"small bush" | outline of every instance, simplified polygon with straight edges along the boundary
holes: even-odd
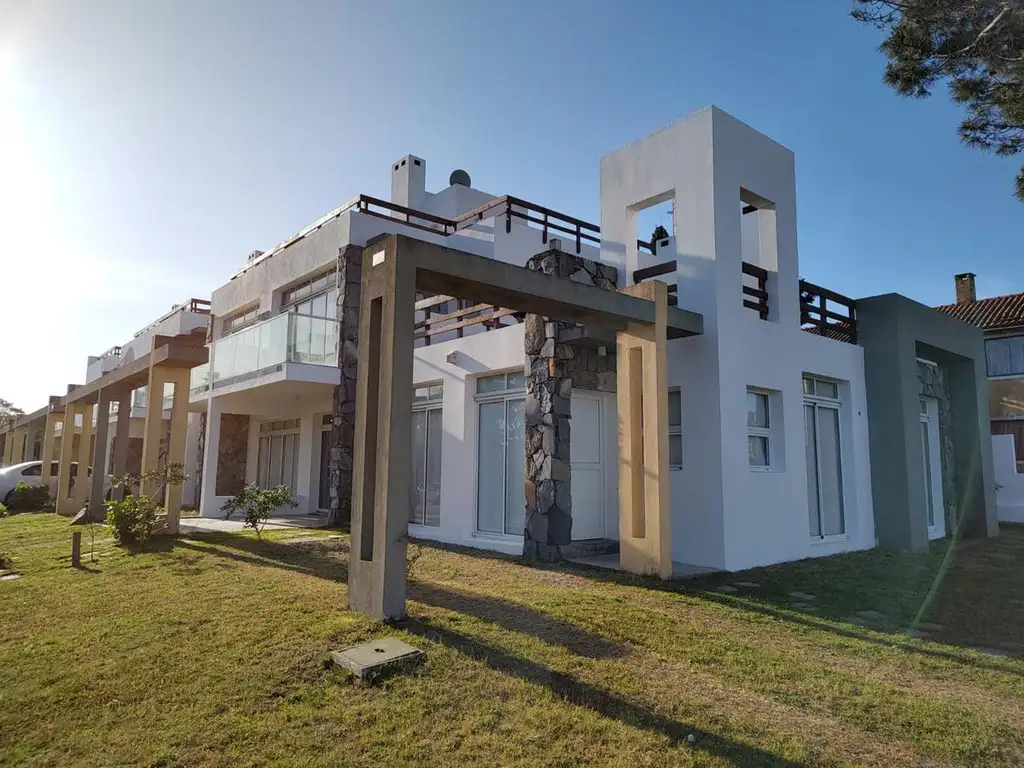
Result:
[[[289,489],[285,486],[280,486],[270,489],[261,489],[253,482],[244,487],[241,493],[226,502],[221,506],[227,520],[237,511],[241,511],[245,517],[244,527],[252,528],[259,537],[270,514],[275,510],[281,507],[297,507],[298,505],[292,498]]]
[[[49,503],[49,496],[48,489],[41,485],[30,485],[20,481],[8,496],[7,505],[8,512],[35,511],[44,509]]]
[[[12,557],[9,552],[0,549],[0,571],[5,570],[12,570],[14,566]]]
[[[118,543],[124,546],[144,546],[154,532],[158,509],[157,505],[144,495],[128,495],[122,500],[111,500],[106,502],[106,521],[113,529],[114,536]]]
[[[8,512],[7,507],[2,503],[0,503],[0,518],[7,516]]]

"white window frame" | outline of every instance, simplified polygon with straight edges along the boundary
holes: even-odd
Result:
[[[440,381],[418,385],[414,389],[412,412],[424,412],[437,411],[442,414],[442,426],[443,424],[443,385]],[[424,489],[424,497],[423,501],[424,517],[422,522],[417,522],[410,519],[409,526],[414,529],[421,529],[425,532],[436,531],[441,528],[441,515],[443,508],[439,509],[437,525],[426,523],[426,489]],[[427,432],[422,459],[424,478],[427,473],[427,463],[429,455],[431,435],[428,415],[427,420]],[[443,433],[443,425],[440,435],[436,436],[439,441]],[[442,477],[443,475],[443,449],[442,451]],[[438,479],[439,487],[441,484],[441,475]],[[410,491],[412,490],[410,477]],[[423,399],[416,400],[417,396]]]
[[[842,391],[840,382],[824,377],[804,374],[802,382],[815,381],[814,392],[810,393],[803,389],[803,405],[815,408],[815,452],[817,483],[819,529],[823,529],[821,514],[821,457],[819,431],[819,421],[816,410],[823,409],[834,410],[837,414],[837,436],[839,449],[840,509],[843,532],[836,534],[825,534],[815,535],[809,531],[809,535],[813,542],[843,541],[849,538],[850,523],[847,514],[846,494],[847,484],[843,445],[844,431],[842,421]],[[817,394],[817,384],[820,381],[836,387],[836,397]]]
[[[281,291],[281,311],[292,311],[296,305],[309,301],[337,288],[336,270],[329,269]],[[305,288],[309,288],[309,292],[296,298],[294,294]],[[316,284],[325,281],[320,285]]]
[[[333,426],[333,413],[328,413],[321,416],[317,437],[320,452],[320,456],[317,464],[318,472],[324,467],[323,446],[323,434],[330,432]],[[318,475],[318,482],[316,488],[316,499],[318,511],[329,512],[329,507],[320,506],[320,487],[321,479]],[[327,470],[329,473],[329,452],[328,454]]]
[[[221,338],[227,337],[256,323],[258,318],[259,310],[258,305],[243,311],[236,312],[223,318],[221,322]]]
[[[522,541],[523,534],[510,534],[505,532],[507,528],[507,510],[505,508],[501,532],[487,531],[479,529],[480,493],[480,418],[481,404],[504,402],[507,414],[509,400],[525,400],[526,394],[525,380],[526,376],[521,368],[501,373],[493,372],[475,377],[473,385],[477,391],[474,398],[476,413],[475,438],[476,443],[474,459],[476,470],[475,474],[473,536],[477,538],[483,538],[513,541]],[[506,376],[506,388],[482,393],[478,391],[480,380],[499,377]],[[507,377],[511,375],[522,375],[523,381],[522,386],[507,387]],[[503,457],[503,498],[507,498],[507,452]]]
[[[267,438],[267,465],[266,474],[269,475],[270,455],[273,437],[295,435],[293,459],[290,482],[281,484],[286,485],[294,496],[297,492],[299,473],[299,456],[301,445],[301,419],[292,419],[267,421],[259,424],[257,430],[256,473],[256,483],[260,483],[261,468],[260,464],[262,455],[261,451],[263,440]]]
[[[679,454],[681,462],[674,464],[670,462],[669,466],[670,470],[677,471],[682,470],[682,422],[681,391],[680,387],[669,387],[669,393],[679,393],[678,410],[678,425],[673,426],[670,417],[668,432],[670,444],[674,437],[679,437],[680,449]],[[670,447],[669,454],[670,458],[672,453]]]
[[[744,392],[761,396],[765,397],[765,411],[767,418],[765,427],[755,427],[747,423],[748,450],[748,468],[754,472],[772,472],[774,463],[773,458],[772,419],[772,391],[748,386]],[[749,457],[749,440],[752,437],[764,438],[766,442],[767,465],[762,465],[751,464]],[[744,405],[746,410],[746,403],[744,399]]]

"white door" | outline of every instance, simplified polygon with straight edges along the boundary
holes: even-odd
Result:
[[[602,417],[602,399],[598,396],[574,392],[572,394],[572,410],[570,442],[572,510],[572,540],[579,540],[605,538],[605,485],[603,461],[604,449],[604,439]]]
[[[929,538],[941,538],[945,536],[944,504],[942,484],[941,453],[938,425],[938,401],[932,398],[920,398],[920,414],[925,493]]]

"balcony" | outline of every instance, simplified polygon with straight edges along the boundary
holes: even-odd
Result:
[[[338,368],[338,320],[286,312],[270,319],[239,331],[212,344],[210,364],[193,369],[190,387],[192,394],[204,393],[208,388],[217,389],[283,371],[287,364],[298,364]]]

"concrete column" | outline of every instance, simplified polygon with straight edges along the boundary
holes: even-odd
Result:
[[[101,389],[98,398],[97,424],[95,430],[95,446],[93,460],[93,472],[90,483],[89,498],[89,518],[94,521],[100,521],[104,519],[104,500],[107,458],[107,441],[109,428],[111,395],[109,390]]]
[[[20,427],[15,431],[16,437],[14,449],[13,463],[17,464],[26,461],[25,457],[28,439],[27,427]]]
[[[667,307],[667,285],[655,281],[629,286],[623,292],[656,302],[656,322],[652,325],[629,324],[627,330],[617,333],[617,388],[620,568],[634,573],[654,574],[666,579],[672,576],[670,521],[670,478],[668,464]]]
[[[112,452],[113,452],[113,461],[112,476],[121,477],[126,474],[130,439],[131,399],[133,393],[129,390],[120,394],[118,402],[118,408]],[[120,486],[113,489],[113,497],[118,500],[122,500],[124,496],[124,488]]]
[[[72,512],[76,513],[88,504],[89,498],[89,478],[88,471],[91,464],[91,447],[93,431],[92,418],[92,404],[83,404],[81,408],[83,424],[77,456],[78,469],[76,479],[74,493],[74,504]]]
[[[6,433],[3,434],[3,466],[10,466],[11,462],[11,457],[13,453],[13,430],[9,429]]]
[[[77,404],[67,404],[62,425],[61,449],[59,459],[57,493],[55,501],[55,511],[60,514],[66,514],[71,506],[69,500],[71,464],[73,460],[73,440],[75,432],[75,426],[76,416],[79,411]]]
[[[980,355],[974,359],[962,359],[946,364],[949,386],[954,448],[954,485],[958,516],[957,529],[966,536],[979,537],[993,537],[999,535],[998,514],[994,489],[995,484],[992,463],[989,413],[987,409],[987,378],[984,358]]]
[[[49,488],[50,482],[52,475],[52,467],[51,462],[54,461],[54,454],[55,431],[56,423],[61,419],[60,415],[49,411],[46,416],[43,438],[43,442],[41,460],[42,461],[40,483],[42,487]]]
[[[330,498],[329,525],[350,525],[352,490],[353,450],[355,427],[357,375],[359,347],[360,300],[362,265],[362,248],[349,244],[339,254],[337,314],[339,354],[338,363],[342,378],[334,393],[328,463]]]
[[[560,547],[571,544],[572,510],[570,475],[570,430],[572,382],[570,368],[571,347],[558,341],[560,330],[572,324],[549,322],[540,315],[528,314],[525,321],[525,351],[528,364],[526,383],[525,418],[525,450],[526,522],[524,536],[524,557],[546,561],[558,560],[560,556]]]
[[[164,385],[167,380],[167,371],[160,366],[152,366],[149,371],[149,376],[147,384],[147,397],[141,468],[141,474],[158,471],[160,444],[163,433],[162,408]],[[140,493],[151,497],[155,492],[157,484],[153,481],[148,481],[141,484]]]
[[[399,618],[405,614],[406,571],[406,535],[408,531],[414,305],[416,281],[416,264],[397,251],[404,239],[392,238],[365,249],[360,310],[352,510],[351,554],[349,561],[348,595],[350,608],[382,620]]]
[[[204,440],[203,463],[200,496],[200,514],[205,517],[211,517],[218,516],[220,510],[216,500],[216,484],[220,437],[221,419],[221,407],[219,398],[212,397],[207,400],[206,429]]]
[[[170,430],[167,465],[180,464],[184,467],[188,417],[190,370],[185,367],[168,371],[167,380],[173,383],[173,393],[170,423]],[[167,516],[167,533],[174,535],[178,534],[182,493],[182,485],[167,485],[165,495],[165,508]]]

